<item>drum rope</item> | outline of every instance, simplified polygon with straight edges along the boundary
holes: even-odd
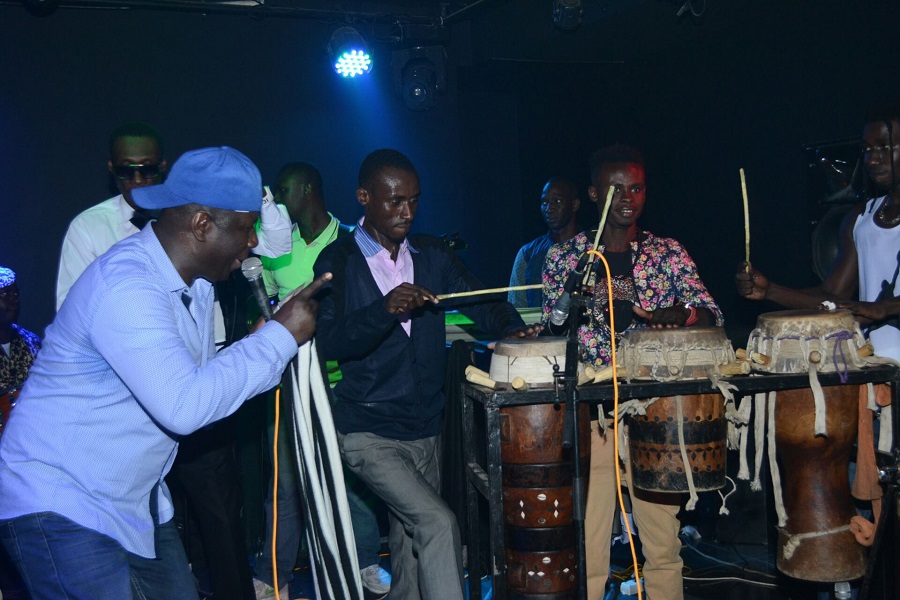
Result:
[[[768,394],[767,410],[768,418],[768,437],[767,441],[770,472],[773,485],[773,492],[775,503],[775,508],[778,519],[778,527],[784,527],[787,521],[787,517],[784,505],[780,473],[776,458],[776,434],[775,409],[777,398],[777,393],[773,391]]]
[[[817,372],[814,365],[810,364],[808,372],[808,377],[811,391],[813,395],[815,410],[814,435],[827,437],[826,412],[826,407],[824,395],[821,385],[818,380]]]
[[[751,483],[751,489],[754,491],[761,491],[762,485],[760,480],[761,474],[765,429],[765,408],[766,396],[764,392],[755,394],[754,400],[755,408],[754,412],[755,420],[754,426],[755,436],[755,473],[753,481]]]
[[[744,396],[741,400],[735,419],[728,424],[732,429],[736,429],[738,440],[737,447],[739,451],[739,470],[737,476],[738,479],[745,480],[749,480],[749,469],[747,457],[747,449],[749,441],[749,423],[752,400],[752,396]],[[743,426],[736,427],[736,423]]]
[[[818,380],[817,364],[811,360],[807,362],[807,372],[811,391],[813,395],[815,410],[814,435],[827,437],[826,412],[826,404],[822,387]],[[811,354],[810,343],[811,339],[800,339],[800,345],[804,356],[809,357]]]
[[[839,377],[842,384],[846,384],[848,379],[848,374],[849,370],[847,356],[845,355],[843,342],[849,342],[856,336],[851,332],[844,330],[826,336],[825,340],[836,340],[832,354],[832,360],[835,370],[839,373]],[[859,357],[854,353],[857,359]]]
[[[693,478],[692,470],[687,453],[685,442],[684,427],[683,400],[683,396],[677,395],[675,396],[678,426],[678,433],[679,447],[680,451],[689,492],[689,499],[686,505],[686,510],[692,510],[695,508],[698,498]]]
[[[778,531],[787,538],[783,548],[783,556],[785,560],[789,560],[802,542],[808,539],[812,539],[820,537],[842,533],[846,531],[850,531],[850,525],[845,525],[827,530],[814,532],[791,534],[784,530],[782,524],[779,524]]]
[[[737,488],[736,482],[729,477],[727,476],[724,478],[732,484],[732,490],[723,496],[721,490],[716,490],[720,497],[722,502],[719,512],[720,515],[729,515],[730,513],[726,506],[727,498],[736,492]]]
[[[879,407],[875,400],[875,392],[874,385],[871,381],[866,384],[867,396],[867,409],[873,412],[877,412],[879,409]]]

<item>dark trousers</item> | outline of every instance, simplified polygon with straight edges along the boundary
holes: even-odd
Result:
[[[190,435],[181,440],[176,460],[168,477],[176,480],[172,490],[180,488],[187,499],[190,512],[200,531],[202,547],[216,600],[255,600],[241,516],[242,498],[238,467],[235,455],[233,418],[229,417]],[[189,558],[194,561],[195,549],[188,542]]]

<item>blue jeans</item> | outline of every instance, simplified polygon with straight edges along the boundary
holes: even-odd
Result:
[[[138,600],[197,600],[197,591],[177,530],[171,521],[157,528],[156,559],[144,558],[128,552],[115,540],[52,512],[30,514],[0,523],[0,539],[26,584],[33,600],[119,600],[131,598]]]

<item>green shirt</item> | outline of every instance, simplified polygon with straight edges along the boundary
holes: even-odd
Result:
[[[296,224],[292,227],[292,249],[290,253],[274,258],[260,257],[264,268],[263,277],[266,288],[267,294],[282,299],[297,287],[306,286],[313,280],[313,266],[320,252],[337,238],[340,222],[329,213],[331,220],[330,224],[311,242],[307,244],[302,237]]]
[[[297,287],[309,285],[314,278],[313,265],[323,249],[337,238],[340,228],[340,221],[328,212],[332,220],[329,224],[309,245],[303,239],[296,224],[292,228],[292,251],[276,258],[260,257],[264,268],[263,277],[267,293],[270,297],[276,295],[281,300]],[[328,361],[326,366],[329,383],[332,387],[343,377],[336,361]],[[286,211],[283,205],[278,205],[279,210]]]

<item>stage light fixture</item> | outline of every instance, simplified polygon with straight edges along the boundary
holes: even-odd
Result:
[[[445,91],[447,82],[446,64],[443,46],[430,46],[428,47],[416,47],[393,52],[393,66],[395,87],[407,107],[412,110],[423,111],[430,109],[436,104],[438,95]]]
[[[554,0],[553,13],[553,20],[556,27],[562,30],[568,31],[572,31],[578,28],[582,22],[583,8],[582,0]]]
[[[332,35],[329,45],[329,52],[335,72],[345,78],[351,78],[371,72],[373,62],[367,44],[357,30],[348,26],[337,28]]]

